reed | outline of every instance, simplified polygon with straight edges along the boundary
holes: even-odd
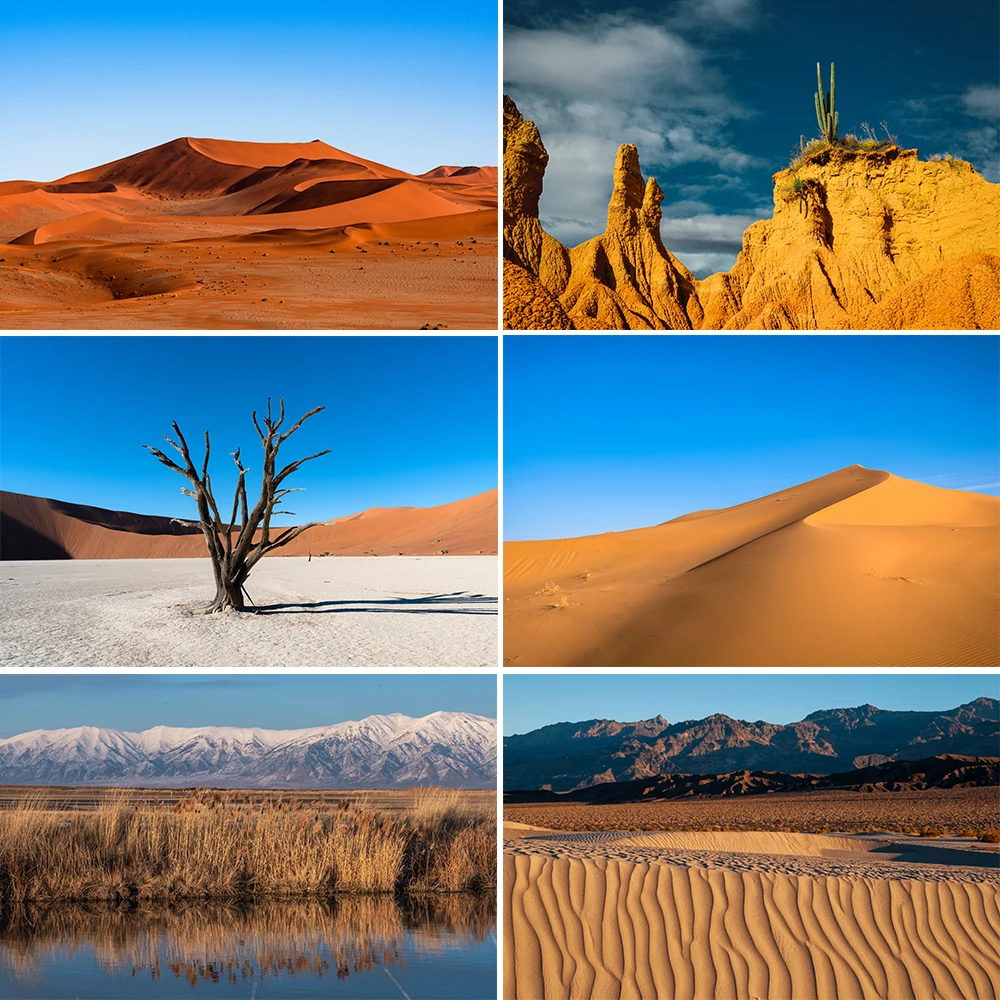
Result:
[[[36,901],[79,900],[229,899],[347,893],[446,892],[490,889],[496,879],[496,821],[492,811],[461,802],[461,792],[418,798],[411,811],[391,815],[372,807],[363,799],[322,801],[306,806],[292,795],[255,801],[241,792],[205,792],[198,789],[182,799],[152,804],[125,791],[106,797],[91,811],[54,811],[41,799],[27,799],[0,813],[0,908]]]

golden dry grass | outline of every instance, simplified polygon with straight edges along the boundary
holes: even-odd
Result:
[[[781,831],[811,833],[883,831],[936,836],[949,834],[980,837],[999,825],[997,788],[971,788],[883,793],[827,792],[666,800],[608,805],[587,805],[572,803],[505,805],[505,820],[563,831],[607,830],[678,830]]]
[[[496,809],[465,797],[465,793],[430,790],[413,795],[410,810],[393,813],[380,810],[364,798],[321,798],[308,805],[293,795],[272,797],[261,803],[246,793],[195,790],[185,797],[152,803],[125,790],[106,795],[93,810],[51,809],[41,793],[0,812],[0,909],[31,901],[77,900],[216,899],[344,893],[391,893],[401,891],[480,891],[495,887]]]

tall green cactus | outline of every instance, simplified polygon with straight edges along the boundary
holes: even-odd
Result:
[[[817,63],[818,92],[814,95],[817,118],[821,134],[830,145],[836,142],[839,122],[839,113],[835,111],[835,64],[831,62],[831,69],[830,90],[828,95],[824,95],[820,63]]]

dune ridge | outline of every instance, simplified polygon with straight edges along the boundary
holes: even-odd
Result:
[[[1000,664],[1000,498],[940,488],[855,465],[783,491],[727,509],[676,519],[653,527],[567,539],[505,543],[505,662],[513,666],[776,665],[954,666]]]
[[[0,493],[2,559],[84,559],[207,558],[204,539],[197,522],[108,510],[4,491]],[[458,501],[430,508],[378,508],[317,525],[281,550],[288,555],[371,555],[496,554],[498,549],[497,489]]]
[[[1000,980],[1000,874],[985,868],[840,860],[812,857],[673,849],[660,834],[641,837],[552,838],[531,836],[505,843],[504,996],[512,1000],[600,997],[669,1000],[724,998],[782,1000],[841,997],[885,1000],[995,998]]]

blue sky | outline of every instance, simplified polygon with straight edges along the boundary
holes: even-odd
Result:
[[[492,676],[419,674],[395,675],[331,675],[301,674],[245,675],[67,674],[47,675],[36,673],[0,676],[0,738],[40,728],[70,728],[83,725],[139,731],[159,725],[194,727],[210,725],[282,729],[307,728],[395,712],[418,717],[437,711],[457,711],[496,717],[496,678]]]
[[[504,337],[504,536],[506,540],[573,536],[652,525],[695,510],[726,507],[775,492],[855,463],[934,485],[1000,495],[1000,340],[995,336],[757,336],[601,336],[533,335]]]
[[[186,135],[248,141],[324,141],[358,155],[415,173],[441,164],[497,164],[497,12],[491,4],[429,5],[393,0],[373,4],[302,0],[291,5],[252,1],[203,3],[186,0],[128,6],[81,4],[58,0],[45,4],[4,4],[0,49],[0,90],[3,94],[0,180],[18,178],[49,181]]]
[[[836,62],[840,134],[857,133],[865,121],[880,133],[883,119],[905,148],[918,148],[922,158],[945,151],[969,159],[989,181],[1000,182],[1000,45],[1000,9],[995,0],[966,0],[948,13],[937,0],[842,0],[830,5],[794,0],[508,0],[505,4],[504,88],[539,127],[550,156],[539,213],[547,230],[570,246],[603,232],[616,147],[624,142],[636,143],[645,175],[655,175],[664,191],[664,243],[700,276],[732,267],[746,225],[772,212],[772,173],[787,166],[791,149],[818,132],[813,103],[818,60],[827,79],[831,60]]]
[[[505,735],[522,734],[549,724],[604,719],[632,722],[663,715],[670,723],[697,720],[718,712],[745,721],[765,721],[778,724],[795,723],[814,711],[871,704],[887,710],[941,711],[959,706],[981,696],[1000,698],[1000,676],[950,674],[786,674],[670,675],[622,675],[509,675],[504,676],[503,727]]]
[[[179,494],[186,481],[157,462],[141,445],[148,444],[173,453],[163,440],[175,418],[195,454],[202,454],[204,430],[211,431],[213,485],[218,499],[232,496],[235,467],[228,453],[241,446],[251,488],[259,490],[259,443],[250,412],[266,410],[267,396],[286,399],[286,427],[314,406],[326,405],[284,444],[278,458],[289,461],[329,448],[333,453],[303,465],[288,483],[306,490],[291,496],[287,507],[300,516],[285,523],[342,516],[373,506],[435,506],[497,487],[497,342],[495,337],[18,337],[0,339],[0,484],[6,490],[118,510],[185,518],[196,517],[194,501]]]

